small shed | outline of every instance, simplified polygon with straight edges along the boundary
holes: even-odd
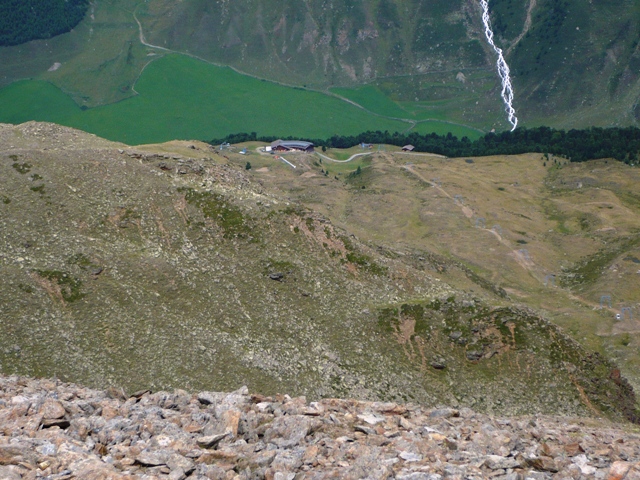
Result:
[[[412,152],[413,151],[415,147],[414,146],[409,144],[402,147],[402,151],[408,152]]]

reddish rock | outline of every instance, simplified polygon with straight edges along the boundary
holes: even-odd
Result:
[[[615,461],[611,466],[608,473],[607,480],[640,480],[640,464],[636,463],[632,463],[624,461]]]
[[[581,446],[579,443],[571,443],[573,444],[568,444],[564,446],[564,449],[567,455],[571,456],[575,456],[585,452],[585,451]]]

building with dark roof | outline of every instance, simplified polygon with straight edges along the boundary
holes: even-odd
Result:
[[[295,140],[286,141],[280,140],[275,140],[271,145],[272,151],[283,152],[290,152],[294,151],[303,152],[314,152],[314,144],[310,142]]]

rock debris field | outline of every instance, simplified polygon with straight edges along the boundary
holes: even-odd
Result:
[[[494,478],[499,479],[640,479],[640,436],[634,426],[613,424],[600,420],[540,416],[504,418],[479,414],[467,409],[436,408],[432,410],[415,405],[331,399],[308,403],[304,397],[292,398],[286,395],[269,397],[249,393],[245,387],[232,393],[140,392],[129,395],[117,388],[99,391],[51,380],[39,380],[14,376],[0,378],[0,480],[48,478],[52,479],[270,479],[279,480],[336,478],[417,480]]]

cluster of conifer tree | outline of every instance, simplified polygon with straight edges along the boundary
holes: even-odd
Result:
[[[84,18],[88,5],[88,0],[0,0],[0,46],[18,45],[34,39],[46,39],[69,31],[73,28]]]
[[[465,137],[459,139],[450,133],[446,135],[410,133],[406,134],[375,131],[369,131],[353,136],[341,136],[335,135],[327,139],[304,139],[312,142],[317,146],[324,146],[330,148],[348,148],[362,143],[373,144],[387,144],[399,146],[410,144],[416,147],[414,151],[435,153],[452,157],[520,154],[533,152],[553,154],[562,156],[574,162],[580,162],[593,159],[610,158],[633,164],[639,163],[640,145],[640,129],[633,127],[591,128],[579,130],[558,130],[548,127],[518,128],[514,132],[489,133],[473,141]],[[266,136],[258,137],[256,132],[233,134],[221,139],[210,140],[213,146],[224,142],[235,143],[250,141],[272,142],[278,137]],[[285,140],[293,140],[293,137],[279,137]]]

